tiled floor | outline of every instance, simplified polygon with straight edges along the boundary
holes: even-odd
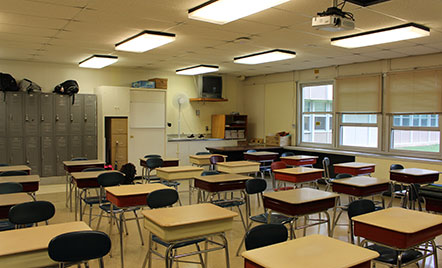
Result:
[[[125,267],[141,267],[147,250],[147,241],[148,233],[143,227],[143,233],[145,245],[141,246],[139,235],[134,220],[127,223],[130,234],[124,237],[124,243]],[[49,224],[74,221],[74,213],[69,211],[65,204],[65,185],[58,184],[56,185],[42,185],[40,190],[37,194],[37,200],[47,200],[53,202],[56,207],[56,214]],[[235,268],[244,266],[242,257],[234,255],[244,234],[244,230],[239,218],[235,220],[233,230],[226,234],[229,243],[230,261],[231,267]],[[117,234],[117,229],[113,225],[112,243],[113,241],[112,253],[112,257],[108,256],[105,257],[105,267],[120,267],[119,238]],[[209,253],[209,259],[207,267],[211,268],[226,267],[224,253],[220,251]],[[344,241],[348,241],[347,227],[344,224],[336,227],[334,237]],[[314,233],[326,234],[326,228],[324,224],[319,226],[311,227],[307,230],[307,235]],[[164,267],[164,263],[159,257],[154,257],[152,267]],[[100,231],[109,232],[109,225],[107,221],[103,220],[100,227]],[[188,203],[188,195],[186,191],[179,194],[184,204]],[[258,210],[262,210],[262,207],[259,208],[255,198],[252,207],[254,214],[258,214]],[[192,264],[180,263],[179,267],[183,268],[192,267],[201,267],[200,265]],[[341,216],[340,224],[348,222],[346,215]],[[439,265],[442,266],[442,255],[440,249],[438,253]],[[426,260],[425,267],[433,267],[433,261]],[[93,220],[91,228],[96,229],[97,220]],[[98,267],[97,261],[91,261],[91,267]],[[295,233],[298,237],[302,236],[302,230]],[[442,235],[437,240],[438,244],[442,244]],[[186,185],[180,185],[181,189],[188,189]],[[385,267],[380,264],[375,267]],[[84,221],[88,221],[87,215]],[[194,250],[193,246],[188,249]],[[94,208],[94,212],[99,211]],[[347,200],[345,196],[343,200]],[[195,256],[194,260],[198,260]],[[422,267],[421,263],[418,267]],[[409,267],[416,267],[415,265]]]

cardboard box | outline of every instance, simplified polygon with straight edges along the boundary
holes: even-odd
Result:
[[[153,81],[141,80],[139,81],[133,82],[132,84],[132,88],[155,88],[155,82]]]
[[[155,87],[158,89],[167,89],[167,83],[168,79],[164,78],[155,78],[147,80],[150,81],[155,82]]]
[[[266,136],[266,145],[281,146],[289,146],[291,142],[291,136]]]

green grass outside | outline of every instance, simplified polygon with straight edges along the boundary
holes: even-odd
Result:
[[[397,147],[394,149],[405,150],[414,151],[431,152],[439,152],[439,144],[433,144],[435,145],[419,146],[411,146],[401,147]]]

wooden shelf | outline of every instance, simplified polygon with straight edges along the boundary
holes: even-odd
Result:
[[[190,98],[189,101],[192,102],[226,102],[229,100],[227,99],[210,98]]]

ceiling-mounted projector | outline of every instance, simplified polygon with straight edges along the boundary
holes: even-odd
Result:
[[[334,6],[329,8],[323,12],[317,13],[318,16],[312,18],[312,26],[317,29],[327,31],[334,31],[332,32],[339,31],[350,30],[354,29],[355,25],[353,16],[351,13],[342,11],[343,10],[337,7],[338,6]]]

